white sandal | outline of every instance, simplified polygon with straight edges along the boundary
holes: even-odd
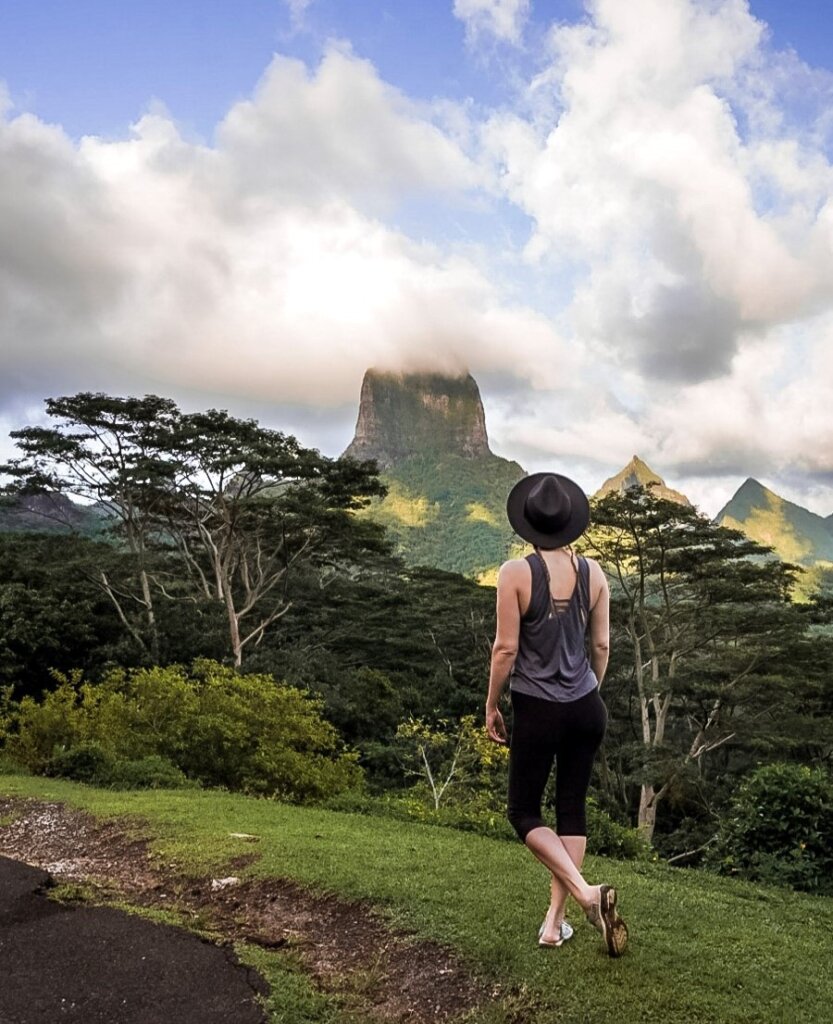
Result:
[[[573,930],[570,924],[566,921],[562,919],[560,930],[560,938],[554,942],[549,942],[543,941],[542,937],[546,926],[546,920],[541,926],[538,933],[539,946],[547,948],[554,948],[559,947],[573,936]]]

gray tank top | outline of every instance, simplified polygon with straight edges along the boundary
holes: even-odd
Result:
[[[567,702],[581,698],[598,686],[598,681],[590,665],[585,645],[585,636],[589,613],[589,566],[584,556],[578,556],[579,570],[572,596],[562,602],[552,598],[548,570],[541,556],[537,552],[526,556],[532,572],[531,599],[527,610],[521,618],[518,651],[510,678],[510,690],[558,702]]]

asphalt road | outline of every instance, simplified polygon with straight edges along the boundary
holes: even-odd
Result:
[[[66,1020],[84,1024],[265,1024],[266,1017],[255,999],[256,991],[265,992],[266,984],[257,973],[239,963],[233,951],[207,942],[188,932],[109,908],[63,906],[47,898],[44,889],[52,882],[48,873],[0,855],[0,1024],[57,1024]]]

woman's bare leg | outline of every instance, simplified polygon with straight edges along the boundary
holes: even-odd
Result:
[[[551,901],[545,920],[545,927],[541,938],[546,942],[556,942],[560,935],[560,927],[564,916],[564,912],[568,891],[556,874],[551,874]],[[565,835],[560,837],[571,859],[576,867],[580,869],[582,865],[586,849],[586,835]]]
[[[587,884],[574,862],[563,840],[551,829],[545,826],[540,826],[531,830],[526,836],[525,843],[531,851],[561,882],[567,890],[585,910],[600,900],[600,886]]]

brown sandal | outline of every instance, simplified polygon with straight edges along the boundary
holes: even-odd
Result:
[[[611,957],[621,956],[627,944],[628,938],[628,928],[616,910],[618,896],[614,887],[602,884],[600,888],[600,902],[591,906],[586,912],[587,919],[603,936],[608,952]]]

